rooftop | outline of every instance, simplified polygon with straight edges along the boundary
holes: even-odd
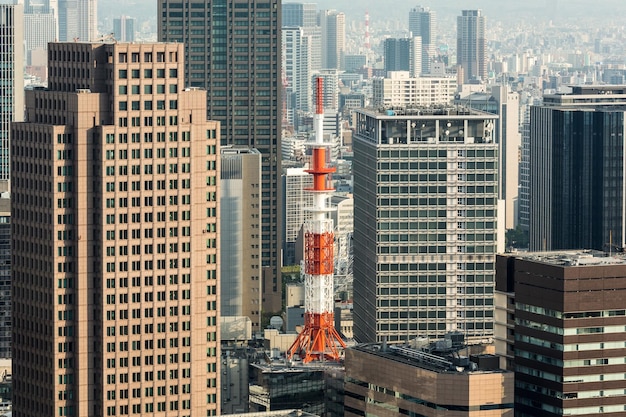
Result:
[[[570,251],[536,252],[520,253],[513,254],[516,258],[553,265],[566,266],[587,267],[591,267],[615,265],[626,265],[626,253],[622,252],[613,252],[609,253],[595,250],[572,250]]]
[[[461,105],[442,104],[438,104],[433,106],[425,106],[397,107],[391,106],[387,107],[383,106],[376,108],[371,108],[360,110],[364,113],[380,118],[379,116],[394,118],[400,116],[450,116],[455,117],[478,116],[482,118],[488,118],[495,119],[498,117],[493,114],[469,108]]]
[[[478,355],[464,356],[465,351],[465,347],[455,348],[450,347],[439,349],[442,346],[441,341],[430,345],[436,350],[424,349],[425,346],[421,347],[412,347],[405,345],[390,345],[388,346],[384,343],[370,343],[357,345],[353,349],[375,355],[384,358],[431,371],[439,373],[468,374],[466,373],[498,373],[509,372],[498,368],[499,356],[483,354]]]

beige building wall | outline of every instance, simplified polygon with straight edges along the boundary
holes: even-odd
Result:
[[[14,216],[14,413],[23,416],[101,416],[129,414],[163,416],[217,415],[219,402],[218,337],[219,275],[218,212],[219,123],[206,120],[206,91],[184,89],[183,48],[181,44],[120,44],[54,43],[49,45],[49,89],[27,92],[27,122],[14,124],[13,204]]]
[[[455,415],[489,417],[502,416],[513,417],[514,387],[513,383],[514,373],[504,371],[457,371],[420,366],[419,362],[382,352],[367,352],[366,349],[354,348],[345,350],[346,387],[345,406],[345,416],[364,415],[359,412],[385,417],[414,414],[430,417]],[[452,412],[452,407],[463,412]],[[442,412],[447,408],[448,412]]]

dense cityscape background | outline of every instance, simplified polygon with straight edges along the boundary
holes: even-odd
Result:
[[[284,2],[277,0],[7,0],[0,2],[0,416],[383,416],[626,416],[626,58],[626,32],[621,1],[443,2]]]

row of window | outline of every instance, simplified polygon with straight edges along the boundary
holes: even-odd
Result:
[[[165,100],[157,100],[156,103],[150,100],[146,100],[143,104],[143,110],[166,110]],[[118,104],[118,108],[120,111],[135,110],[141,110],[141,103],[138,99],[137,101],[131,101],[131,105],[129,109],[127,101],[120,101]],[[169,100],[169,109],[172,110],[178,109],[178,100]],[[153,106],[154,103],[156,104]]]
[[[156,78],[165,78],[166,74],[166,68],[159,68],[155,70],[148,68],[143,70],[143,79],[151,79],[156,73]],[[133,79],[137,79],[141,78],[141,73],[140,69],[130,69],[130,77]],[[119,69],[118,72],[118,77],[121,79],[128,79],[128,69]],[[168,71],[169,78],[178,78],[178,68],[170,68]]]

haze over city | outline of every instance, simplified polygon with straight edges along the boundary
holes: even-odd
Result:
[[[626,34],[623,0],[423,1],[148,0],[4,0],[0,5],[0,370],[0,417],[155,416],[312,417],[419,416],[538,417],[623,415],[626,408]]]

